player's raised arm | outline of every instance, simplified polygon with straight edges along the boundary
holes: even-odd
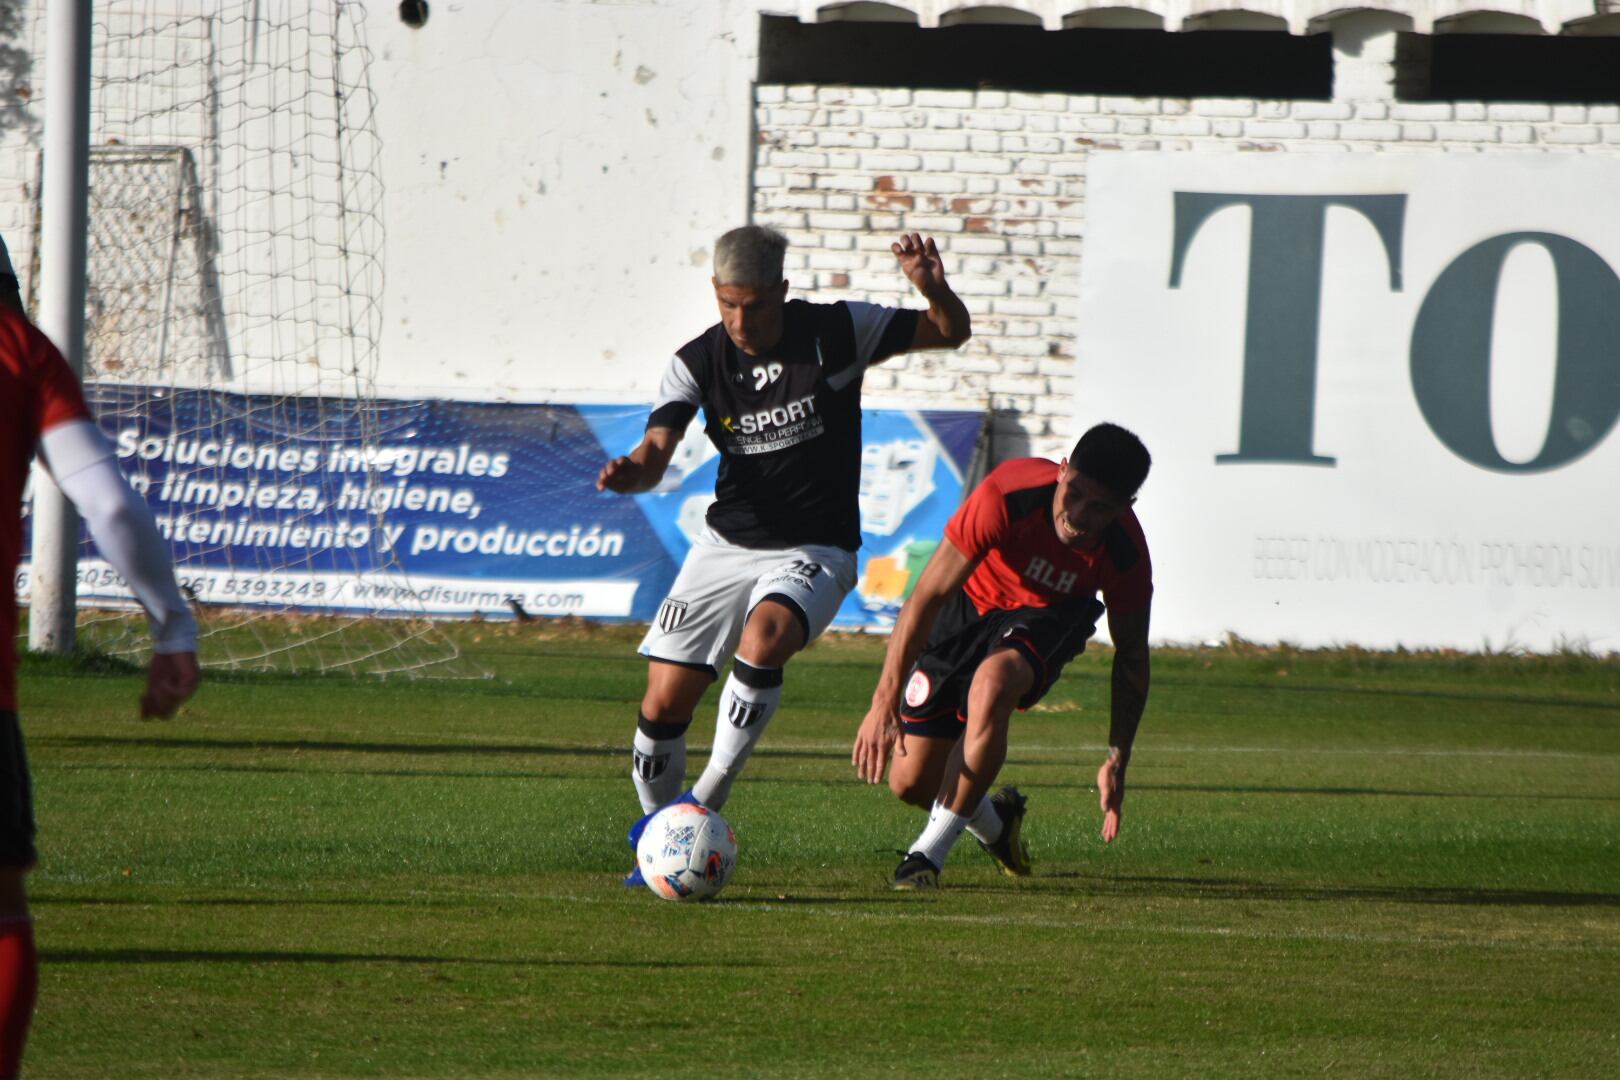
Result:
[[[903,236],[890,246],[903,272],[917,290],[929,303],[929,310],[919,320],[909,349],[918,350],[957,348],[971,337],[971,317],[964,304],[947,283],[943,263],[934,240],[913,232]]]
[[[948,541],[939,544],[898,616],[886,650],[884,663],[870,708],[859,729],[851,755],[859,778],[871,784],[881,783],[891,752],[903,757],[906,752],[899,714],[903,683],[925,645],[939,611],[947,598],[966,581],[976,564]]]
[[[197,626],[175,580],[168,550],[145,501],[130,486],[118,468],[114,454],[96,426],[88,420],[72,420],[47,429],[41,439],[40,451],[58,486],[81,513],[103,557],[123,577],[148,616],[153,643],[147,686],[140,703],[143,717],[167,717],[194,694],[201,676],[196,656]]]
[[[683,431],[664,427],[649,427],[645,433],[643,440],[630,454],[612,459],[604,465],[596,481],[597,490],[610,490],[618,493],[629,494],[644,492],[656,487],[664,475],[682,436]]]
[[[1097,780],[1100,807],[1104,815],[1102,838],[1109,843],[1118,835],[1125,792],[1125,777],[1135,736],[1144,711],[1150,684],[1150,652],[1148,644],[1150,605],[1144,605],[1140,610],[1117,616],[1109,612],[1109,625],[1115,648],[1111,686],[1111,719],[1108,757],[1099,769]]]

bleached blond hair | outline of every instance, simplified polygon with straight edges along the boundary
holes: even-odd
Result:
[[[749,225],[729,230],[716,241],[714,259],[714,277],[718,283],[768,288],[781,284],[783,278],[783,260],[788,241],[779,231],[763,226]]]

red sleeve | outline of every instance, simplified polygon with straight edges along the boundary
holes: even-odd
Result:
[[[37,390],[35,397],[37,424],[37,432],[41,434],[58,425],[69,421],[93,419],[85,401],[79,380],[58,350],[43,334],[31,334],[29,364],[34,373]]]
[[[945,536],[968,560],[976,561],[984,557],[1003,534],[1008,524],[1006,500],[993,471],[979,485],[958,509],[946,525]]]
[[[1153,595],[1151,562],[1145,537],[1133,512],[1121,523],[1140,555],[1127,570],[1120,571],[1110,559],[1100,580],[1100,589],[1106,608],[1116,614],[1131,614],[1145,607]]]

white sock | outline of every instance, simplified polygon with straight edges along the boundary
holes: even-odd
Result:
[[[655,723],[641,717],[633,742],[633,757],[632,777],[643,812],[650,813],[672,802],[683,790],[686,767],[685,725]]]
[[[937,868],[942,868],[957,840],[969,823],[969,817],[954,813],[942,804],[936,803],[931,810],[928,823],[910,850],[923,855]]]
[[[967,830],[983,843],[993,844],[1001,837],[1004,827],[1004,823],[992,804],[987,794],[980,801],[967,826]]]
[[[733,783],[742,770],[777,708],[782,693],[782,668],[758,668],[738,656],[720,698],[714,743],[709,762],[693,789],[695,796],[702,805],[716,811],[721,810],[728,798]]]

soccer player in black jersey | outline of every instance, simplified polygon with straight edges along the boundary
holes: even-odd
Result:
[[[648,680],[634,736],[632,778],[646,815],[682,797],[718,811],[780,701],[786,661],[825,630],[856,580],[861,433],[860,392],[865,367],[906,351],[957,347],[970,337],[970,314],[948,284],[935,242],[911,233],[890,246],[902,271],[929,305],[926,313],[851,301],[828,304],[789,300],[782,267],[787,240],[772,229],[747,225],[724,234],[716,244],[713,282],[721,321],[679,349],[666,368],[642,441],[630,454],[610,460],[599,473],[597,489],[625,493],[645,492],[657,486],[692,418],[703,409],[706,434],[721,455],[714,504],[639,651],[649,659]],[[700,700],[729,658],[733,662],[722,691],[710,761],[690,792],[683,793],[686,769],[685,736]]]

